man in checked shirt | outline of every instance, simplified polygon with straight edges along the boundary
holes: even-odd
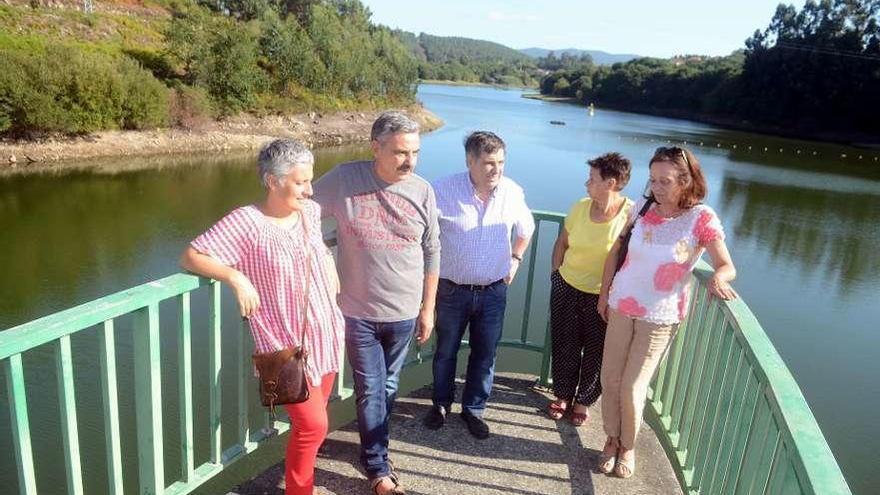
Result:
[[[489,427],[482,418],[493,383],[496,348],[502,333],[508,285],[512,282],[535,228],[532,215],[525,201],[522,187],[503,175],[505,160],[505,142],[493,132],[477,131],[467,137],[464,144],[467,170],[441,179],[433,183],[439,214],[441,252],[440,277],[437,295],[437,347],[433,360],[433,406],[424,419],[427,428],[435,430],[443,426],[454,399],[457,356],[465,329],[469,328],[470,352],[462,401],[461,417],[474,437],[485,440],[489,435]]]

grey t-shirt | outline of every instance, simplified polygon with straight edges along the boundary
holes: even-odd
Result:
[[[440,257],[438,214],[434,193],[428,182],[415,175],[392,185],[376,176],[372,160],[339,164],[314,184],[314,199],[322,206],[322,217],[332,216],[337,220],[338,258],[341,284],[340,307],[345,316],[380,322],[389,322],[416,318],[420,309],[425,273],[438,274]]]

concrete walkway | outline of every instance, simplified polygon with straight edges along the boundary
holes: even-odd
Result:
[[[391,457],[408,494],[417,495],[450,494],[680,494],[681,490],[663,450],[650,428],[644,426],[637,442],[637,463],[635,476],[627,481],[594,472],[604,438],[598,405],[591,408],[592,418],[579,429],[564,421],[553,421],[541,412],[551,396],[546,391],[534,389],[535,376],[503,373],[497,376],[490,404],[485,416],[493,435],[483,441],[472,438],[458,414],[458,405],[454,406],[445,427],[436,432],[425,429],[421,421],[430,406],[430,390],[425,388],[399,399],[391,423]],[[317,493],[341,495],[370,493],[368,482],[359,468],[359,442],[355,422],[329,434],[321,451],[316,470]],[[229,493],[240,495],[283,495],[283,461],[254,479],[237,487]]]

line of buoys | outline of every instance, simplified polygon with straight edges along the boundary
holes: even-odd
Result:
[[[694,142],[690,142],[683,140],[677,143],[672,140],[666,139],[665,144],[669,145],[690,146],[697,146],[701,147],[708,146],[712,144],[704,141]],[[857,156],[858,160],[872,159],[872,157],[862,154],[849,156],[847,153],[841,153],[838,158],[843,159],[854,158]],[[793,150],[798,156],[806,152],[810,152],[812,156],[820,156],[817,151],[804,150],[800,149]],[[647,138],[644,140],[653,143],[664,143],[664,139]],[[726,147],[723,142],[716,142],[714,148],[722,149]],[[747,145],[743,144],[743,150],[753,151],[753,145]],[[729,144],[730,149],[736,150],[740,148],[738,144]],[[785,153],[786,151],[784,147],[777,148],[778,153]],[[763,146],[763,152],[771,152],[769,146]],[[639,142],[638,136],[632,136],[632,142]],[[872,156],[875,162],[880,161],[880,156]],[[621,140],[623,136],[618,135],[616,139]]]

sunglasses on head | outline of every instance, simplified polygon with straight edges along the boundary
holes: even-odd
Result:
[[[671,160],[678,157],[682,158],[690,170],[691,165],[687,155],[684,149],[676,146],[671,147],[659,147],[655,150],[654,155],[651,161],[658,161],[658,159],[662,159]]]

